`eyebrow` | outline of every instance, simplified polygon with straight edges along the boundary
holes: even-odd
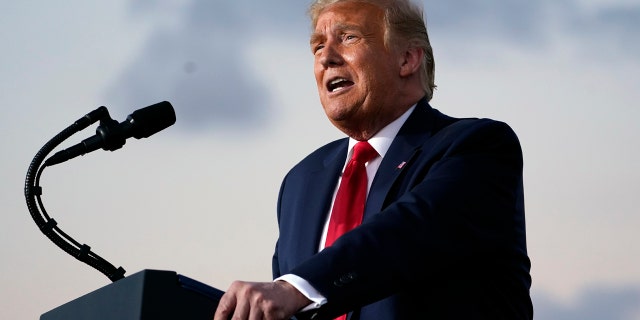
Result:
[[[345,31],[354,30],[361,31],[361,27],[357,25],[351,24],[342,23],[338,23],[333,27],[331,32],[333,32],[340,33]],[[315,32],[311,34],[310,39],[310,44],[312,45],[319,42],[325,38],[326,38],[325,34],[320,32]]]
[[[311,45],[315,44],[319,42],[324,38],[325,38],[324,34],[316,32],[314,32],[311,36],[309,41],[310,45]]]

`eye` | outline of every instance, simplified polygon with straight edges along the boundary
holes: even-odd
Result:
[[[342,37],[343,41],[346,42],[351,42],[357,40],[358,37],[354,34],[344,34]]]
[[[315,53],[316,53],[323,48],[324,48],[324,44],[317,44],[312,47],[312,52]]]

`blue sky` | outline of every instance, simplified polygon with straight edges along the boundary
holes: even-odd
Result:
[[[0,143],[5,155],[0,161],[0,200],[2,212],[0,256],[0,319],[33,319],[54,307],[109,283],[107,278],[62,252],[42,235],[30,218],[21,192],[28,163],[42,145],[71,122],[102,104],[108,107],[113,118],[121,121],[134,110],[163,100],[171,101],[178,115],[176,125],[148,139],[128,141],[124,148],[114,153],[99,151],[46,170],[43,176],[44,204],[61,228],[131,274],[146,268],[176,271],[223,289],[234,279],[270,280],[270,255],[276,237],[275,204],[280,181],[290,167],[315,148],[342,135],[325,118],[318,101],[312,71],[305,2],[292,0],[219,2],[198,0],[139,2],[130,1],[88,2],[75,0],[57,4],[32,1],[0,1],[3,17],[0,21],[0,104],[5,115],[0,118]],[[423,1],[436,60],[436,89],[433,106],[453,116],[489,117],[508,122],[520,136],[524,151],[528,239],[534,284],[532,290],[538,319],[640,319],[640,251],[636,234],[640,224],[636,200],[640,185],[639,112],[640,89],[640,3],[633,0],[458,1]],[[93,126],[71,138],[66,146],[92,135]]]

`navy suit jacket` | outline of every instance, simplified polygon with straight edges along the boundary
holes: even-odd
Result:
[[[530,265],[526,250],[522,174],[522,152],[516,135],[506,124],[488,119],[457,119],[449,117],[434,109],[423,98],[399,131],[382,161],[369,191],[362,225],[340,237],[331,247],[317,252],[323,226],[330,208],[332,196],[347,155],[348,138],[334,141],[311,153],[289,172],[282,183],[278,201],[279,237],[273,258],[273,277],[291,273],[306,279],[329,301],[319,309],[299,314],[298,318],[328,319],[349,312],[350,319],[370,320],[403,319],[531,319],[533,313],[529,290],[531,284]]]

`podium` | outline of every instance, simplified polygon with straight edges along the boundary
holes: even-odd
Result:
[[[106,320],[141,320],[152,319],[156,320],[173,319],[181,319],[208,320],[212,319],[219,301],[224,292],[197,281],[171,271],[143,270],[71,301],[41,315],[40,320],[73,320],[77,319]]]

